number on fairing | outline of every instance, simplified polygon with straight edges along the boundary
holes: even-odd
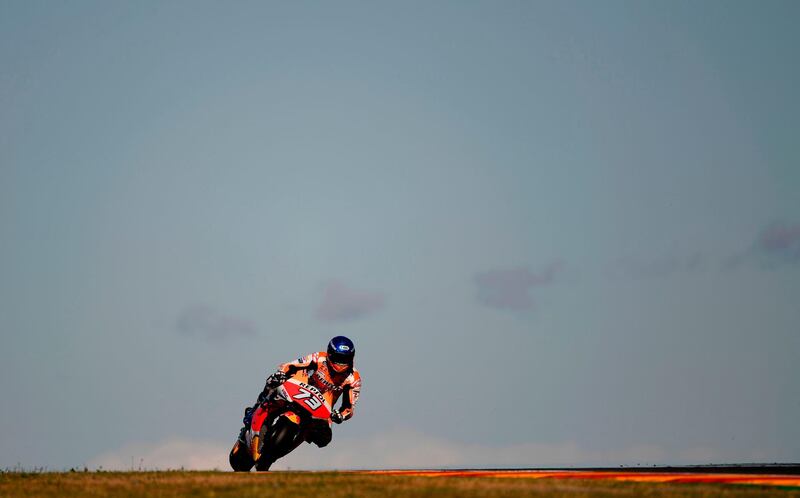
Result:
[[[315,410],[323,404],[319,400],[312,396],[311,392],[303,388],[299,388],[300,392],[301,393],[294,396],[295,399],[303,399],[306,404],[313,410]]]

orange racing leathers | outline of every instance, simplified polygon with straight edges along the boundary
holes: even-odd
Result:
[[[294,361],[279,365],[278,370],[283,372],[292,377],[300,377],[304,381],[320,390],[332,408],[341,396],[342,401],[340,411],[342,418],[346,420],[352,417],[355,406],[359,398],[361,385],[361,377],[357,369],[353,367],[340,373],[328,367],[327,352],[317,352],[301,357]]]

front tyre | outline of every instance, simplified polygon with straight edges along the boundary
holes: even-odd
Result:
[[[254,463],[247,450],[246,446],[241,441],[237,439],[229,455],[229,462],[233,470],[237,472],[248,472],[253,467]]]
[[[284,417],[279,417],[273,426],[271,432],[271,437],[265,441],[263,454],[256,464],[256,471],[267,471],[274,462],[287,454],[295,448],[295,439],[298,435],[300,429],[298,425]],[[261,433],[265,433],[264,427]]]

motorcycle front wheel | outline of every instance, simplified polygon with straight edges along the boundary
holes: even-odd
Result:
[[[256,464],[256,471],[263,471],[269,470],[270,466],[278,459],[286,455],[295,447],[294,441],[299,432],[299,426],[283,417],[278,417],[270,432],[271,436],[268,441],[264,446],[264,453]],[[266,434],[266,426],[261,431]]]
[[[237,440],[229,455],[229,462],[233,470],[237,472],[248,472],[253,467],[254,463],[245,446],[241,441]]]

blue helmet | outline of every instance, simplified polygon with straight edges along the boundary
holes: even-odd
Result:
[[[327,348],[327,357],[330,362],[347,366],[352,368],[355,354],[355,347],[353,342],[349,338],[342,336],[336,336],[329,341]]]

